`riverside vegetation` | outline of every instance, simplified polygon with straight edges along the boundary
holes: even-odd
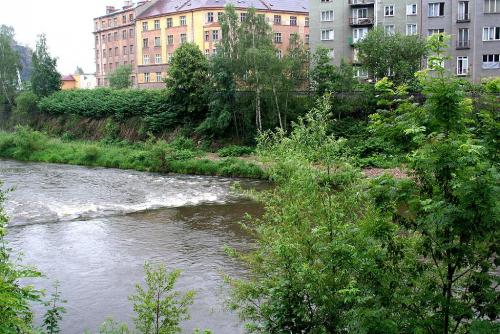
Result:
[[[249,117],[238,110],[234,92],[235,78],[229,70],[240,69],[241,64],[229,57],[213,59],[221,67],[215,76],[222,88],[209,104],[218,107],[204,114],[190,109],[180,100],[169,100],[166,111],[156,115],[148,124],[170,124],[174,115],[184,115],[183,127],[197,119],[197,130],[214,139],[226,130],[241,139],[258,132],[256,153],[267,165],[266,174],[277,184],[273,190],[248,194],[265,205],[266,214],[243,227],[255,236],[256,248],[246,254],[227,249],[229,255],[243,262],[250,272],[245,279],[225,278],[229,295],[225,303],[227,309],[238,312],[248,333],[492,333],[500,331],[500,197],[499,153],[500,106],[497,97],[487,93],[500,88],[498,79],[478,87],[448,75],[440,65],[446,57],[447,37],[440,34],[429,38],[429,66],[437,76],[431,77],[423,70],[411,84],[421,89],[424,99],[419,100],[407,95],[407,87],[382,78],[368,95],[352,104],[329,85],[306,115],[285,113],[288,96],[280,96],[272,114],[264,113],[265,90],[273,97],[272,82],[259,81],[264,77],[258,67],[265,62],[255,50],[243,56],[254,66],[246,84],[263,94],[250,94],[255,118],[254,132],[249,131]],[[167,171],[178,163],[211,165],[208,161],[192,159],[198,154],[193,140],[180,137],[170,143],[156,139],[154,131],[144,143],[125,142],[117,137],[113,124],[120,119],[112,114],[102,114],[111,119],[106,127],[116,136],[107,136],[101,143],[56,139],[24,126],[17,126],[14,133],[1,133],[1,153],[22,159],[45,159],[68,163],[105,164],[116,167]],[[39,300],[41,294],[30,287],[21,287],[19,277],[40,275],[35,268],[14,266],[4,240],[6,218],[0,210],[3,252],[1,261],[3,278],[0,312],[12,332],[34,332],[28,300]],[[171,275],[159,268],[145,266],[148,290],[138,288],[138,295],[130,298],[140,305],[149,305],[150,290],[163,284],[172,287]],[[357,166],[384,165],[406,164],[407,177],[400,179],[385,175],[372,179],[364,178]],[[136,326],[139,333],[170,333],[180,331],[174,325],[162,331],[160,321],[150,326],[153,309],[139,309]],[[56,289],[48,322],[55,334],[61,310]],[[127,327],[108,318],[101,329],[101,333],[126,333]],[[166,299],[156,301],[165,307],[162,318],[181,319],[186,313],[174,315],[170,312],[177,309]],[[316,75],[336,83],[343,70],[328,74],[325,62]],[[266,29],[258,18],[247,19],[256,34],[266,35]],[[372,145],[372,155],[354,154],[359,146],[352,144],[351,138],[359,140],[359,145]],[[366,102],[364,118],[350,112],[360,100]],[[78,94],[59,92],[36,104],[40,107],[67,94]],[[234,29],[229,11],[224,29]],[[193,294],[179,298],[186,308]],[[244,45],[249,40],[243,40],[227,48]],[[114,94],[103,89],[96,94]],[[239,161],[230,158],[220,164]],[[352,123],[348,116],[362,121]],[[192,91],[200,91],[197,82]],[[467,95],[473,89],[477,96]],[[102,106],[96,103],[93,112]],[[177,88],[189,87],[187,82]]]

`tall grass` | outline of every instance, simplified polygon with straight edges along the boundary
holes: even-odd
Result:
[[[103,142],[91,142],[79,140],[63,140],[56,138],[51,138],[39,132],[23,126],[17,126],[14,133],[0,131],[0,156],[25,160],[43,162],[106,167],[168,173],[178,173],[204,175],[215,175],[235,177],[266,178],[265,174],[260,166],[244,162],[235,158],[229,158],[218,161],[211,161],[202,157],[203,152],[196,150],[195,146],[186,139],[182,138],[171,143],[161,140],[156,142],[136,143],[125,141],[115,143]]]

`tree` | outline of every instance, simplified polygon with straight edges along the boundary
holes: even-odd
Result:
[[[3,25],[0,28],[0,103],[6,102],[9,104],[13,105],[15,92],[18,85],[18,74],[22,69],[20,58],[20,56],[12,47],[14,43],[14,28]]]
[[[427,99],[421,107],[410,100],[402,103],[390,112],[382,111],[373,117],[374,129],[388,140],[393,141],[395,132],[405,133],[415,147],[408,157],[408,179],[394,180],[387,176],[375,180],[371,192],[381,218],[374,226],[384,254],[369,276],[368,288],[375,297],[373,308],[378,312],[365,312],[363,322],[371,331],[390,326],[392,333],[480,333],[497,332],[500,328],[500,278],[496,273],[500,267],[500,199],[498,195],[500,187],[499,162],[497,151],[490,146],[490,130],[499,126],[497,111],[487,104],[479,104],[479,110],[474,110],[472,100],[465,96],[463,88],[455,78],[446,76],[442,66],[449,37],[437,33],[428,39],[432,55],[428,63],[438,76],[433,78],[424,71],[420,76]],[[383,80],[380,84],[382,90],[391,91],[390,84]],[[403,203],[406,211],[402,214],[396,207]]]
[[[189,121],[205,115],[207,107],[207,103],[204,90],[209,79],[208,74],[209,67],[206,57],[195,43],[182,43],[175,51],[167,72],[168,77],[164,79],[171,99],[178,109],[178,113],[184,120]]]
[[[78,66],[77,67],[75,71],[75,74],[83,74],[84,72],[82,68]]]
[[[33,92],[40,97],[44,97],[60,90],[62,84],[61,79],[61,75],[57,70],[57,58],[51,58],[48,48],[45,34],[40,34],[36,44],[36,49],[32,55],[32,63],[31,84]]]
[[[109,85],[112,89],[126,89],[132,87],[133,83],[131,76],[133,69],[132,65],[122,65],[108,75]]]
[[[180,321],[189,319],[188,308],[193,302],[195,292],[193,289],[182,296],[178,291],[171,292],[176,281],[181,272],[179,269],[168,273],[164,265],[160,265],[155,268],[151,264],[146,262],[143,267],[146,273],[146,279],[147,290],[138,284],[136,286],[137,295],[132,295],[128,298],[134,302],[134,310],[137,315],[133,320],[139,333],[148,334],[168,334],[181,332],[179,325]]]
[[[387,32],[382,26],[377,26],[370,30],[366,36],[354,45],[358,52],[358,59],[362,66],[368,73],[371,78],[378,80],[384,77],[391,77],[391,80],[397,85],[405,83],[409,84],[415,80],[414,74],[420,69],[422,61],[427,54],[426,41],[419,35],[404,35],[398,32],[393,33]]]

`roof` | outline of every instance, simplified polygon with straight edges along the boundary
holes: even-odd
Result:
[[[135,3],[131,5],[126,5],[121,8],[117,8],[104,15],[100,16],[94,18],[94,20],[116,15],[120,13],[124,13],[128,11],[133,10],[147,3],[147,1],[140,1],[137,3]]]
[[[71,75],[67,75],[69,76],[64,76],[60,79],[63,81],[76,81],[74,77]]]
[[[297,12],[308,13],[309,11],[308,1],[300,0],[159,0],[135,19],[144,19],[169,14],[206,8],[223,9],[225,5],[229,3],[233,4],[236,9],[247,9],[253,6],[258,10],[266,10],[292,12]]]

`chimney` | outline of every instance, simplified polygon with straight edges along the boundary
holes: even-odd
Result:
[[[133,5],[133,1],[125,0],[124,3],[124,7],[131,6]]]
[[[114,6],[106,6],[106,14],[109,14],[115,11],[115,10]]]

